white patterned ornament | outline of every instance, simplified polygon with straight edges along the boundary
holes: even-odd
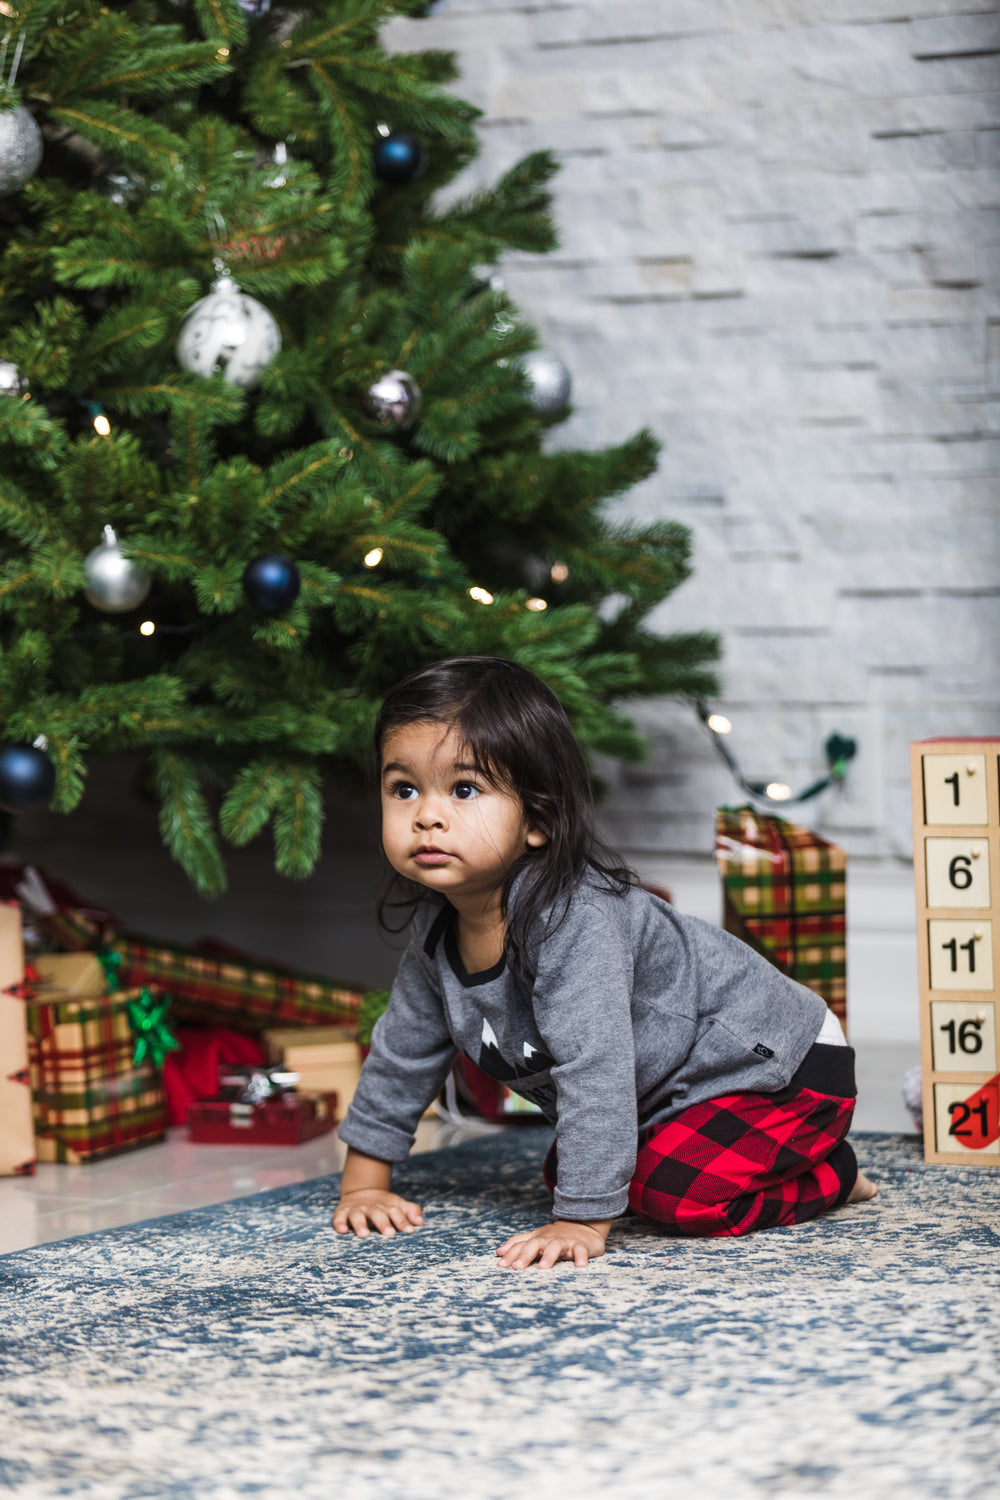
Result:
[[[0,198],[18,192],[36,172],[41,162],[43,150],[42,134],[32,114],[21,105],[10,109],[0,109]]]
[[[152,578],[149,573],[129,560],[122,552],[112,526],[104,526],[104,541],[89,553],[84,563],[86,583],[84,592],[87,599],[95,608],[110,614],[124,613],[138,607],[147,597],[152,586]]]
[[[175,350],[178,361],[187,372],[206,377],[221,373],[230,384],[248,390],[256,385],[262,373],[279,352],[281,345],[280,331],[274,317],[260,302],[244,293],[228,273],[223,273],[213,285],[210,293],[192,306],[180,327]]]

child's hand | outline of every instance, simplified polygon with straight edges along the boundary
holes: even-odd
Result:
[[[359,1237],[367,1237],[370,1233],[369,1224],[385,1237],[392,1237],[396,1232],[411,1233],[424,1222],[421,1205],[406,1200],[388,1190],[372,1188],[354,1190],[343,1194],[333,1214],[332,1224],[337,1233],[346,1234],[352,1231]]]
[[[612,1220],[578,1222],[570,1221],[557,1221],[530,1232],[521,1232],[508,1239],[496,1252],[503,1266],[518,1269],[526,1268],[537,1259],[540,1268],[550,1268],[559,1260],[572,1260],[577,1267],[583,1267],[592,1259],[603,1255]]]

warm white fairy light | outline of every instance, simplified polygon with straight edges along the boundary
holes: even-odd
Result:
[[[485,589],[478,586],[472,586],[468,591],[470,597],[475,600],[485,605],[494,603],[494,596]]]
[[[548,605],[545,599],[538,597],[531,597],[526,600],[526,607],[529,611],[536,612],[541,612],[547,609]]]
[[[93,425],[96,432],[103,437],[109,436],[111,432],[111,426],[107,417],[103,413],[99,413],[93,417]]]
[[[384,138],[389,136],[391,133],[390,127],[384,122],[379,121],[376,126],[377,133]]]
[[[383,549],[376,547],[368,552],[363,559],[365,566],[372,568],[376,567],[381,561],[383,557]]]
[[[564,582],[568,579],[569,573],[569,568],[564,562],[555,562],[550,569],[550,576],[553,581],[559,583]]]
[[[726,716],[716,713],[712,713],[706,720],[707,726],[714,732],[720,734],[727,734],[731,732],[733,727],[731,722]]]
[[[151,620],[144,620],[139,627],[139,633],[143,636],[152,636],[156,628],[155,623]]]
[[[792,792],[790,787],[782,783],[774,782],[769,782],[765,788],[765,795],[773,801],[784,801],[789,800],[792,796]]]

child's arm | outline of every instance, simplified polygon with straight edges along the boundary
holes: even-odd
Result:
[[[391,1192],[392,1164],[364,1154],[349,1147],[341,1182],[341,1197],[333,1215],[332,1224],[337,1233],[346,1234],[352,1231],[360,1237],[369,1236],[369,1224],[385,1237],[392,1237],[398,1230],[407,1234],[423,1224],[421,1205],[406,1200]]]
[[[559,1220],[530,1232],[521,1232],[509,1238],[497,1251],[502,1266],[523,1270],[537,1259],[540,1268],[551,1268],[558,1260],[572,1260],[575,1266],[582,1267],[604,1253],[606,1241],[613,1219],[588,1221]]]

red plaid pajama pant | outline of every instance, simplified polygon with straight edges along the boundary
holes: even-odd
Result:
[[[666,1122],[652,1125],[641,1131],[636,1164],[629,1191],[629,1204],[633,1211],[675,1235],[708,1237],[739,1236],[756,1230],[807,1221],[846,1201],[857,1177],[857,1160],[845,1137],[854,1112],[853,1049],[815,1045],[787,1088],[771,1095],[738,1092],[693,1105]],[[554,1186],[555,1148],[546,1164],[546,1180]]]

